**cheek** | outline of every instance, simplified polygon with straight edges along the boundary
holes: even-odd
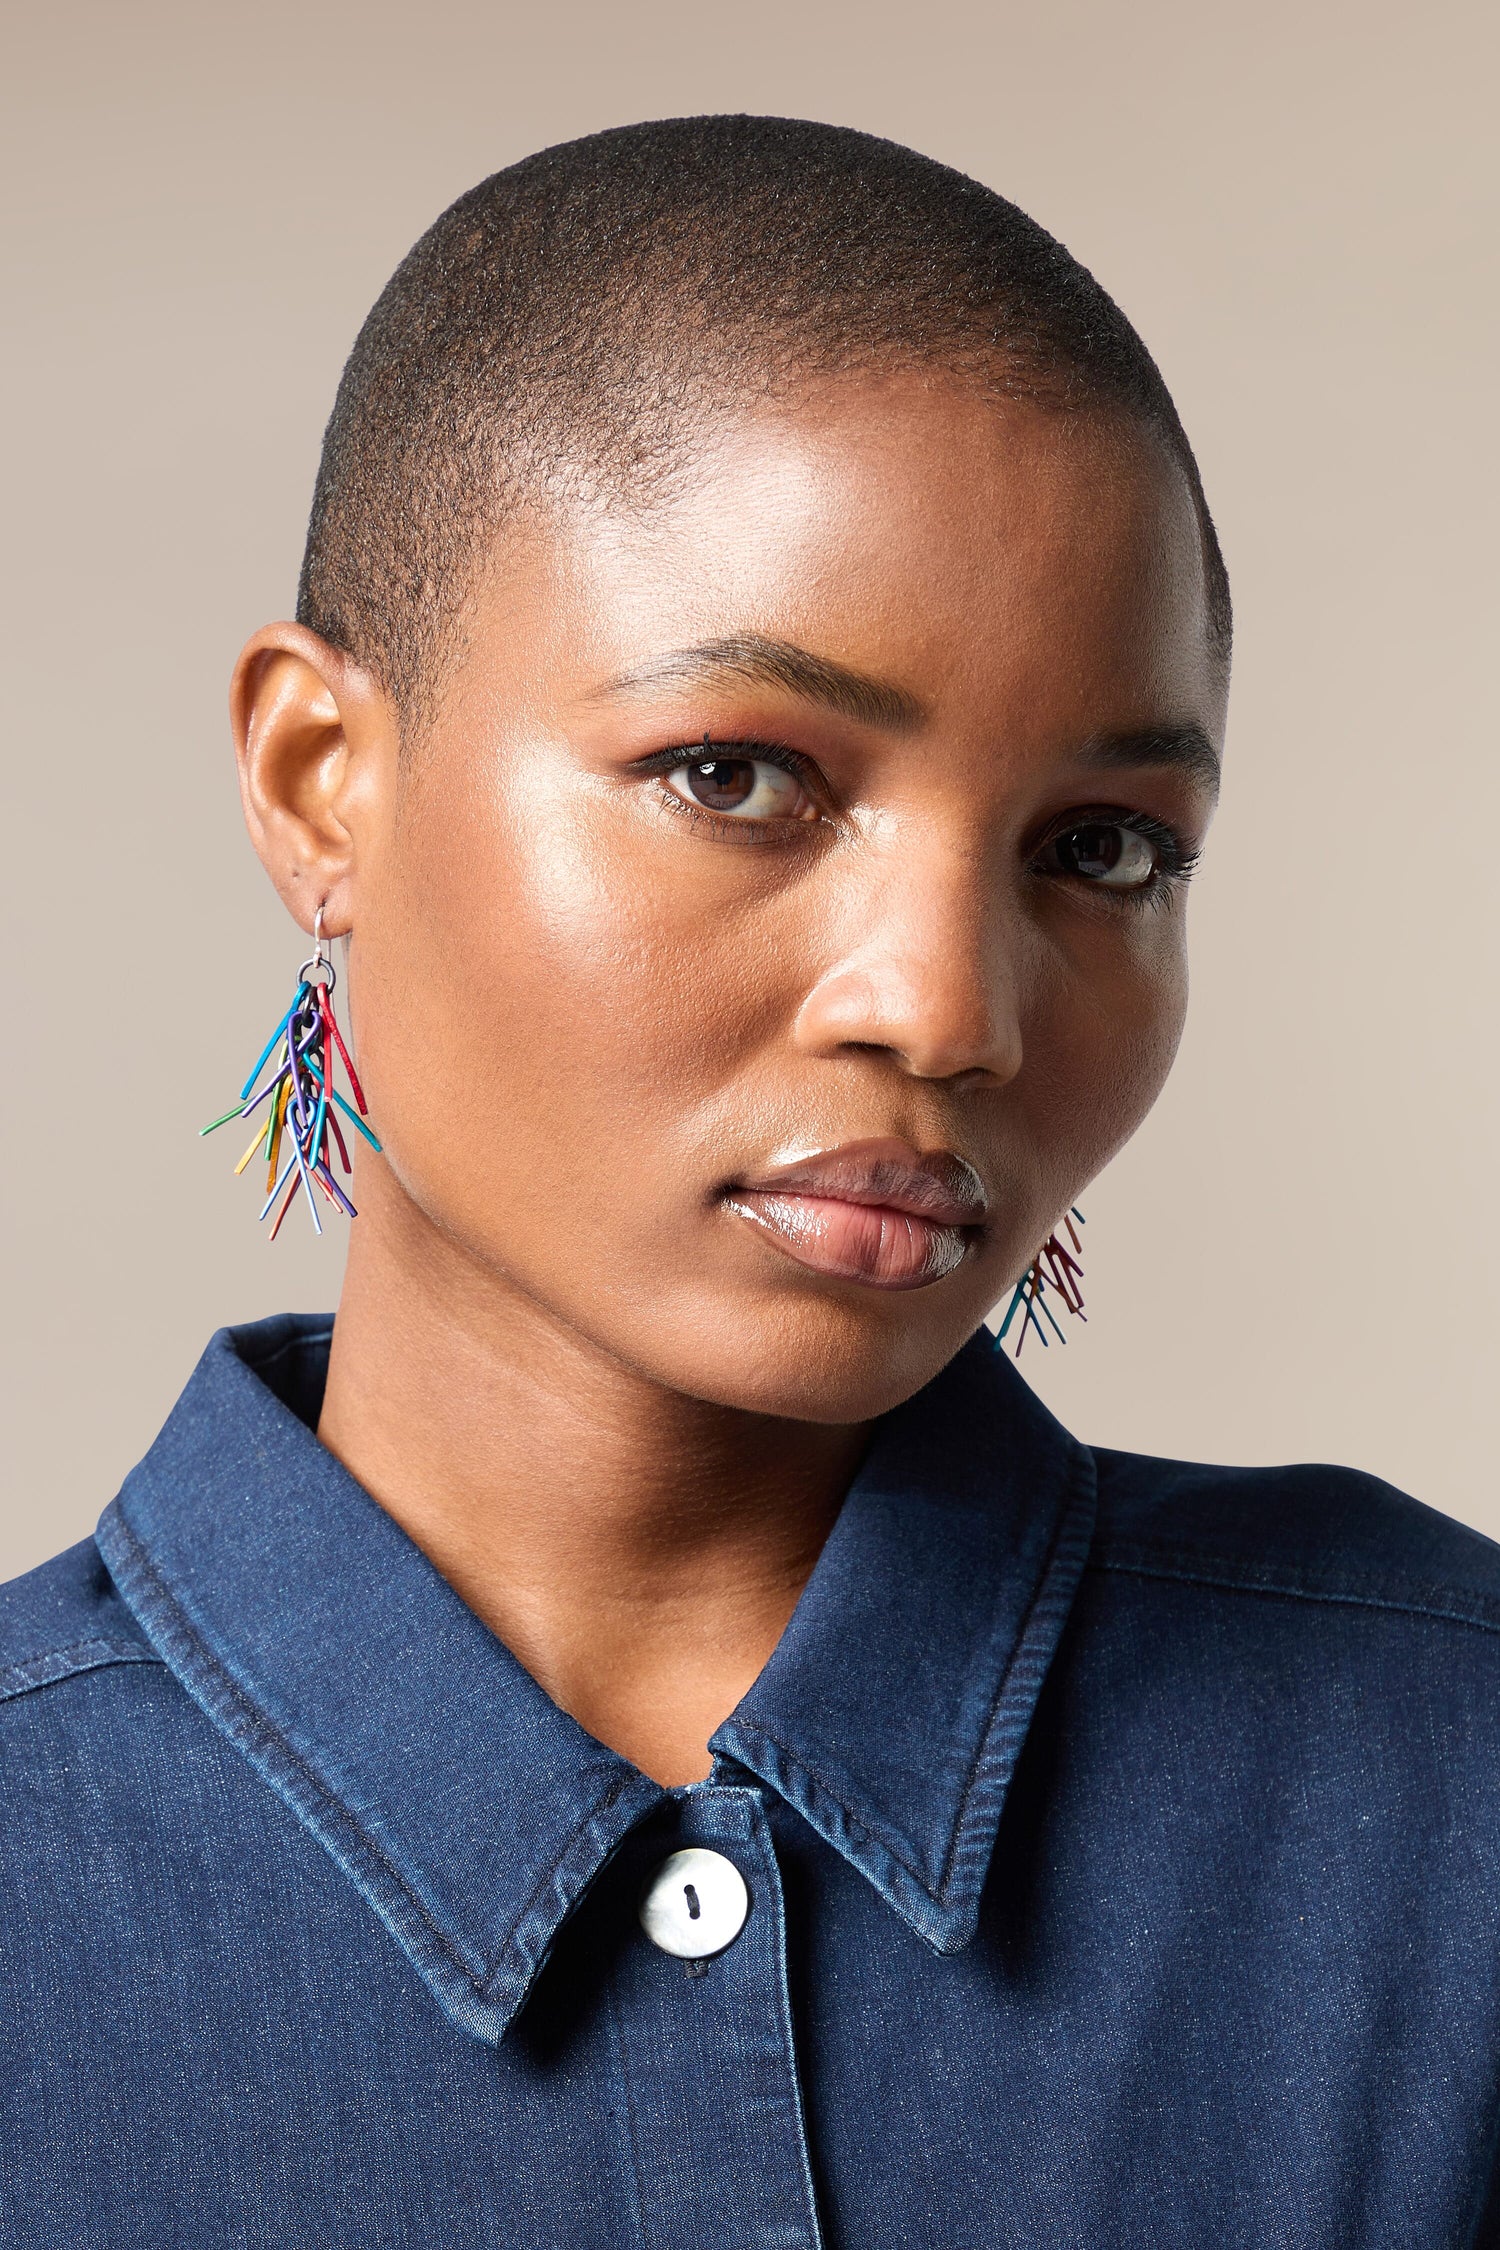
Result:
[[[543,787],[531,786],[524,803],[472,800],[458,821],[450,808],[408,823],[380,887],[397,906],[366,928],[362,1034],[383,1105],[394,1165],[416,1197],[487,1229],[576,1194],[579,1176],[602,1166],[628,1191],[610,1206],[646,1220],[667,1203],[700,1116],[786,1016],[787,979],[797,973],[785,947],[751,943],[743,910],[708,899],[663,865],[673,854],[631,849],[615,808],[605,801],[550,805]]]
[[[1025,1098],[1035,1138],[1052,1152],[1068,1182],[1077,1188],[1096,1174],[1134,1133],[1155,1102],[1171,1069],[1185,1022],[1188,981],[1181,905],[1132,934],[1124,945],[1112,934],[1108,946],[1072,963],[1047,1000],[1036,1009],[1026,1037]]]

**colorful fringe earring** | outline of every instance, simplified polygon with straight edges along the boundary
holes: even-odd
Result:
[[[236,1106],[200,1130],[202,1137],[265,1106],[265,1113],[257,1133],[234,1169],[238,1176],[263,1149],[267,1160],[267,1198],[260,1214],[263,1222],[280,1203],[271,1231],[273,1241],[300,1189],[305,1195],[317,1234],[323,1234],[314,1188],[352,1220],[358,1213],[333,1174],[335,1148],[345,1176],[353,1169],[338,1117],[339,1110],[378,1153],[381,1145],[365,1120],[368,1113],[362,1089],[335,1019],[332,998],[337,975],[323,947],[321,906],[315,916],[315,954],[302,964],[295,996],[248,1078]],[[332,1083],[335,1055],[342,1063],[356,1107]],[[259,1083],[269,1064],[272,1072],[263,1085]]]
[[[1067,1342],[1048,1301],[1050,1293],[1059,1298],[1065,1310],[1076,1318],[1085,1319],[1081,1290],[1082,1270],[1077,1254],[1082,1251],[1075,1225],[1084,1225],[1082,1214],[1074,1208],[1063,1221],[1072,1250],[1053,1231],[1014,1290],[1006,1315],[994,1339],[994,1348],[999,1351],[1018,1316],[1021,1321],[1014,1354],[1018,1359],[1029,1327],[1034,1327],[1045,1348],[1050,1343],[1042,1321],[1044,1317],[1060,1342]]]

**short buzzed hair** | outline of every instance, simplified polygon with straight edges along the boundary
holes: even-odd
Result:
[[[1192,452],[1156,363],[1112,299],[1055,238],[990,188],[905,147],[842,127],[776,118],[713,116],[636,124],[549,148],[497,173],[454,202],[405,257],[364,323],[344,371],[325,438],[299,589],[298,618],[373,670],[408,721],[421,712],[489,542],[510,513],[571,491],[628,491],[670,476],[695,432],[726,408],[787,395],[820,376],[934,365],[996,393],[1075,411],[1118,411],[1154,429],[1186,478],[1202,532],[1210,636],[1226,660],[1231,629],[1228,579]]]

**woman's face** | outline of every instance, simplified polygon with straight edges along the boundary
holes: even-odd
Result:
[[[1187,491],[1152,438],[1099,418],[1065,416],[913,377],[833,386],[817,400],[726,424],[665,496],[633,508],[578,505],[501,540],[440,709],[395,780],[349,794],[353,1000],[363,1075],[388,1156],[363,1168],[360,1227],[389,1227],[519,1298],[587,1346],[671,1389],[741,1408],[821,1421],[859,1421],[910,1395],[953,1355],[1154,1100],[1176,1050],[1186,998],[1182,878],[1210,815],[1224,682],[1207,643],[1200,543]]]

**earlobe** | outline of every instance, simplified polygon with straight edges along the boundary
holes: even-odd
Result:
[[[281,898],[300,925],[309,932],[321,905],[326,932],[335,935],[351,927],[359,840],[395,749],[395,724],[382,690],[362,666],[303,626],[280,622],[263,628],[245,645],[232,678],[230,705],[243,808],[251,839]]]

